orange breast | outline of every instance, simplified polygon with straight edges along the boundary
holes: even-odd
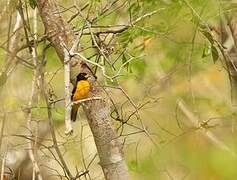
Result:
[[[73,101],[75,101],[86,98],[89,96],[90,86],[89,82],[85,80],[82,80],[77,83],[77,87],[75,92],[73,96]]]

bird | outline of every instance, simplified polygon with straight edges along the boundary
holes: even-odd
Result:
[[[77,75],[76,82],[76,83],[74,87],[73,88],[71,97],[71,101],[74,102],[79,100],[84,99],[88,97],[90,92],[90,84],[88,80],[89,77],[87,73],[80,73]],[[75,122],[76,121],[78,109],[80,105],[78,104],[74,104],[72,105],[71,114],[71,121]]]

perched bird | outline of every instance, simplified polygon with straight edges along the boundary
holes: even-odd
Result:
[[[88,77],[87,73],[80,73],[77,75],[76,84],[72,91],[71,99],[72,101],[76,101],[87,98],[89,95],[90,89],[90,85],[87,79],[88,79]],[[79,104],[75,104],[72,106],[71,115],[71,119],[72,121],[76,121],[78,109],[79,108]]]

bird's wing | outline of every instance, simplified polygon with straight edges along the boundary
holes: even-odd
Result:
[[[73,97],[76,91],[77,87],[78,86],[74,86],[72,92],[71,96],[71,100],[73,100]]]

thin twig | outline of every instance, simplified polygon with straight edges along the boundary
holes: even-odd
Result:
[[[54,147],[58,156],[63,167],[63,169],[66,173],[69,178],[72,179],[73,179],[73,177],[66,163],[60,150],[58,146],[56,135],[55,133],[53,120],[52,116],[51,107],[52,109],[50,102],[49,104],[48,96],[46,92],[45,86],[44,75],[42,68],[42,62],[41,65],[39,69],[40,75],[39,73],[40,81],[40,90],[43,96],[46,103],[48,116],[49,123],[51,135],[52,137]],[[42,61],[44,61],[43,59]]]
[[[35,180],[35,175],[36,175],[38,180],[42,180],[43,179],[40,171],[38,163],[35,156],[36,155],[34,152],[34,148],[36,148],[37,147],[33,147],[33,142],[30,140],[28,140],[29,151],[28,149],[29,156],[32,162],[33,170],[32,180]],[[36,94],[35,92],[37,84],[38,68],[36,68],[34,70],[34,77],[33,75],[32,85],[31,96],[29,101],[28,106],[29,107],[32,107],[33,101]],[[32,112],[31,108],[30,108],[28,112],[27,123],[27,127],[29,130],[29,136],[32,136]],[[33,12],[33,27],[34,39],[37,39],[36,32],[37,34],[37,13],[36,8]],[[38,44],[34,43],[34,47],[32,47],[32,54],[34,65],[36,67],[37,67],[38,62],[37,51],[37,45]]]
[[[91,98],[80,99],[82,100],[74,101],[72,102],[72,106],[74,104],[78,104],[83,103],[89,101],[97,100],[101,100],[104,98],[100,97],[89,97]]]

